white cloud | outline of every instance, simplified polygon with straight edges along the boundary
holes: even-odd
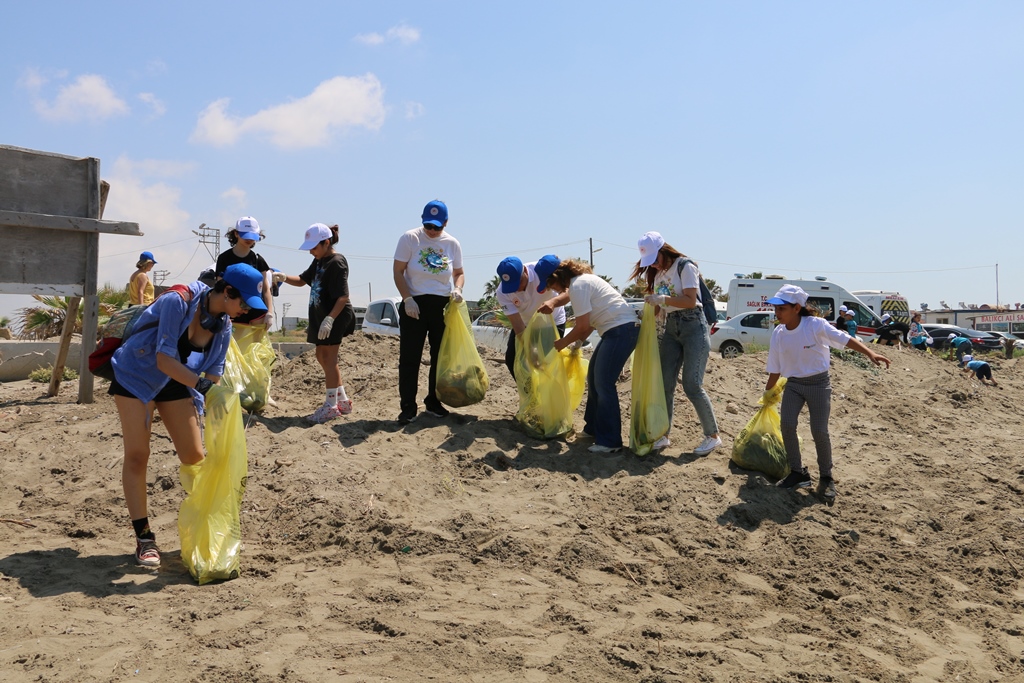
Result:
[[[240,209],[245,206],[247,199],[247,194],[245,190],[237,187],[232,187],[223,192],[220,196],[231,204],[233,208]]]
[[[388,42],[398,42],[404,45],[409,45],[418,42],[421,34],[419,29],[404,24],[400,24],[390,28],[383,34],[375,32],[366,34],[359,34],[353,39],[367,45],[378,45]]]
[[[359,127],[376,130],[383,125],[385,114],[382,84],[373,74],[360,77],[336,77],[320,83],[311,94],[298,100],[270,107],[248,117],[235,116],[228,112],[229,98],[222,98],[212,103],[200,114],[197,125],[190,138],[192,142],[220,147],[232,145],[245,135],[265,137],[276,147],[291,149],[324,146],[331,141],[333,133],[341,129]]]
[[[46,120],[57,122],[75,122],[83,120],[100,121],[114,117],[128,114],[130,110],[124,100],[118,97],[102,76],[91,74],[79,76],[73,83],[60,87],[55,98],[50,103],[38,94],[49,79],[37,72],[27,71],[21,82],[34,94],[34,108]]]
[[[425,113],[425,109],[424,105],[418,102],[414,102],[410,101],[405,103],[405,118],[411,120],[421,116]]]
[[[166,113],[166,105],[152,93],[140,93],[137,98],[149,105],[153,112],[154,119]]]

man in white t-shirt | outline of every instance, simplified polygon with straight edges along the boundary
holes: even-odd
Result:
[[[460,242],[445,231],[448,220],[448,209],[442,201],[436,200],[427,203],[422,215],[422,226],[404,233],[400,239],[395,251],[393,269],[394,282],[403,300],[399,307],[400,339],[399,383],[401,412],[398,418],[399,424],[408,424],[416,418],[418,407],[417,397],[419,371],[424,343],[430,342],[430,364],[428,376],[428,393],[424,400],[425,412],[438,417],[447,417],[448,411],[436,397],[436,372],[439,351],[445,328],[444,308],[450,299],[458,303],[463,300],[462,289],[465,280]]]
[[[549,307],[560,337],[564,335],[566,317],[564,305],[569,300],[568,293],[559,294],[549,289],[543,292],[537,292],[541,284],[535,269],[538,263],[546,260],[553,261],[555,268],[560,260],[555,255],[546,255],[538,261],[524,264],[518,257],[510,256],[502,260],[496,269],[501,282],[496,295],[496,299],[512,325],[505,356],[505,364],[515,378],[514,369],[517,339],[525,329],[529,321],[542,305],[546,304],[545,313]]]

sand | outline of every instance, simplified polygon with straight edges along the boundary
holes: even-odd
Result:
[[[701,438],[694,412],[679,390],[671,448],[661,455],[590,455],[584,442],[533,440],[515,426],[516,391],[497,351],[484,351],[492,386],[485,401],[444,419],[422,416],[406,428],[396,425],[398,339],[357,335],[342,346],[342,373],[355,405],[353,415],[313,427],[301,419],[322,401],[322,374],[311,354],[276,365],[273,394],[278,402],[248,427],[249,479],[242,510],[242,574],[235,580],[198,587],[181,564],[175,519],[184,494],[177,482],[177,461],[162,425],[156,424],[149,472],[151,520],[165,557],[159,572],[137,568],[120,482],[121,428],[104,383],[98,383],[96,404],[76,406],[74,381],[47,399],[44,385],[27,382],[0,384],[0,512],[0,528],[0,681],[778,681],[987,681],[1024,679],[1024,546],[1024,471],[1020,458],[1024,386],[1023,360],[992,360],[998,389],[965,377],[948,361],[909,350],[884,349],[895,362],[887,372],[842,359],[834,361],[832,430],[839,498],[830,508],[812,490],[784,491],[728,462],[733,438],[753,415],[764,383],[765,353],[709,362],[707,381],[726,445],[706,458],[688,452]],[[806,463],[817,476],[806,415],[801,424]],[[624,414],[629,416],[629,377],[620,383]]]

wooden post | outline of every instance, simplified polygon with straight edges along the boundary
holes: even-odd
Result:
[[[68,302],[57,356],[53,367],[47,395],[52,397],[58,394],[69,349],[72,335],[76,324],[80,301],[80,297],[71,297]]]

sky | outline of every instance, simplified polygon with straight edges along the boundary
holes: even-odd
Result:
[[[274,268],[297,275],[313,258],[297,248],[310,223],[339,223],[353,304],[397,294],[391,273],[399,235],[417,226],[424,204],[437,197],[450,207],[448,230],[463,246],[467,298],[478,298],[506,254],[532,261],[547,253],[593,259],[596,271],[623,288],[638,257],[638,237],[652,229],[699,263],[702,273],[725,287],[736,273],[760,272],[807,278],[823,275],[847,289],[897,290],[916,306],[1024,302],[1024,77],[1024,4],[1016,1],[714,2],[304,2],[7,2],[0,56],[0,144],[101,160],[101,177],[112,185],[104,219],[137,222],[145,236],[100,236],[100,283],[125,284],[141,251],[152,250],[169,283],[193,281],[215,259],[192,231],[204,224],[225,233],[245,214],[256,217],[268,237],[256,248]],[[304,316],[310,290],[284,286],[277,307]],[[34,303],[28,296],[0,295],[0,316]]]

